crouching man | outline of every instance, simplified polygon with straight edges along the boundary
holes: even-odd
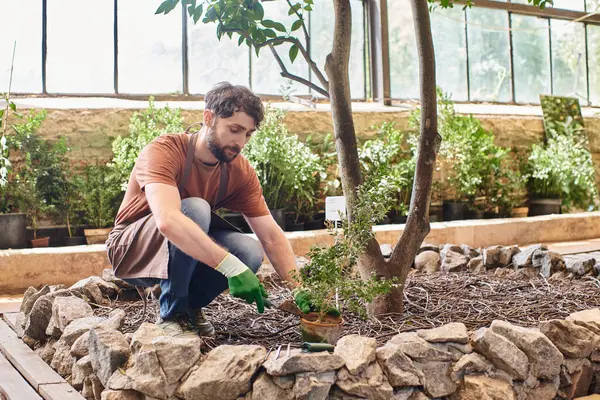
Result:
[[[231,295],[255,304],[259,313],[263,312],[266,293],[255,275],[263,260],[263,248],[278,273],[285,281],[293,282],[291,273],[295,268],[295,258],[287,238],[272,217],[266,204],[255,172],[246,158],[240,153],[265,116],[261,100],[247,88],[223,82],[206,94],[202,128],[196,133],[176,133],[159,136],[143,149],[130,176],[125,196],[116,217],[115,226],[106,244],[109,258],[116,276],[136,286],[150,286],[160,284],[160,318],[157,323],[172,336],[195,335],[213,336],[215,332],[213,325],[206,319],[202,309],[229,287]],[[218,217],[213,211],[222,207],[242,213],[260,242],[241,233]]]

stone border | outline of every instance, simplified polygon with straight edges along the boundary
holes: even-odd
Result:
[[[600,212],[584,213],[508,219],[478,220],[432,223],[430,233],[424,241],[433,244],[453,243],[466,244],[474,248],[496,245],[523,245],[600,238]],[[20,294],[30,286],[40,287],[46,284],[61,284],[70,285],[79,280],[92,275],[101,275],[102,270],[110,266],[106,257],[104,245],[81,246],[40,249],[0,250],[0,294]],[[305,255],[313,245],[324,243],[332,244],[333,237],[324,230],[318,231],[292,232],[286,233],[296,255]],[[373,228],[379,243],[389,243],[394,244],[403,232],[404,225],[382,225]]]

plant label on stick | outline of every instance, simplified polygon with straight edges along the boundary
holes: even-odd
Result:
[[[330,196],[326,197],[325,206],[326,216],[324,217],[328,220],[336,222],[341,221],[340,215],[344,215],[346,213],[346,209],[345,196]]]

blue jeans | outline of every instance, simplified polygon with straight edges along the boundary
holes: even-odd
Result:
[[[165,319],[171,319],[178,314],[186,314],[200,308],[204,307],[214,300],[217,296],[228,288],[228,279],[219,272],[191,257],[169,242],[169,252],[168,279],[146,278],[124,279],[132,285],[149,287],[160,283],[161,293],[159,300],[160,308],[160,318]],[[198,198],[187,198],[182,201],[181,211],[193,221],[216,242],[238,258],[255,273],[261,265],[263,260],[263,251],[258,241],[246,235],[235,231],[225,230],[209,231],[211,215],[211,207],[205,200]]]

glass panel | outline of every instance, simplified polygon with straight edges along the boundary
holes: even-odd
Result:
[[[478,101],[508,102],[512,100],[508,22],[508,12],[481,8],[473,8],[468,10],[467,18],[468,22],[469,64],[471,100]]]
[[[586,5],[586,11],[589,12],[599,11],[600,9],[600,0],[587,0]]]
[[[260,94],[281,95],[285,88],[288,84],[288,80],[280,76],[281,70],[274,56],[268,48],[261,48],[259,58],[252,49],[252,87],[253,91]],[[288,16],[289,5],[283,1],[273,1],[271,2],[263,2],[265,18],[280,22],[284,24],[289,31],[291,24],[297,19],[296,16]],[[299,53],[294,63],[292,65],[288,56],[291,45],[285,42],[284,44],[276,46],[276,50],[286,67],[289,73],[308,79],[308,65]],[[293,82],[290,87],[288,93],[297,95],[308,94],[309,90],[305,85],[297,82]],[[294,32],[298,38],[304,38],[300,30]]]
[[[349,69],[351,96],[356,99],[363,99],[365,96],[365,37],[363,20],[364,10],[362,1],[351,0],[352,14],[352,37]],[[313,59],[324,74],[324,68],[326,56],[331,52],[333,37],[333,1],[315,1],[314,10],[311,14],[311,30],[312,46],[311,51]],[[312,73],[310,81],[320,84],[316,76]]]
[[[513,40],[513,48],[515,83],[515,97],[517,102],[524,103],[539,103],[539,94],[550,94],[550,76],[549,33],[547,20],[534,17],[529,17],[512,14]]]
[[[436,70],[437,84],[446,92],[450,93],[454,101],[464,101],[468,100],[468,94],[466,64],[466,42],[465,37],[464,14],[461,7],[457,7],[452,9],[443,9],[438,7],[431,15],[431,23],[434,42],[435,56],[438,61]]]
[[[587,25],[588,35],[588,47],[590,60],[589,60],[590,92],[590,100],[595,106],[600,106],[600,26],[592,25]]]
[[[244,44],[238,47],[237,42],[238,36],[234,35],[232,40],[225,34],[219,42],[216,33],[217,23],[204,24],[200,21],[195,26],[191,17],[188,21],[188,49],[189,65],[188,82],[190,94],[206,94],[214,84],[223,81],[228,81],[233,84],[249,86],[249,47]]]
[[[585,29],[583,24],[559,20],[551,20],[553,77],[553,92],[555,95],[570,96],[576,96],[587,102],[587,85],[586,62],[585,37]]]
[[[161,2],[149,2],[145,0],[118,0],[118,39],[119,53],[118,57],[119,79],[119,92],[124,93],[144,94],[177,93],[182,93],[182,20],[181,7],[177,6],[174,10],[167,15],[158,15],[154,14]]]
[[[584,11],[585,0],[553,0],[553,6],[549,5],[547,6],[549,7],[579,11]],[[531,4],[526,0],[511,0],[512,3],[521,4]]]
[[[395,16],[388,19],[389,31],[389,46],[391,91],[392,97],[404,99],[414,98],[419,98],[419,81],[417,55],[416,42],[413,23],[412,11],[409,0],[388,0],[388,16]]]
[[[106,1],[78,0],[51,0],[47,4],[47,92],[71,93],[112,93],[114,89],[113,71],[114,67],[114,7],[113,2]]]
[[[42,27],[42,1],[38,0],[27,2],[8,0],[0,0],[0,6],[3,11],[4,20],[0,24],[0,92],[8,92],[14,42],[16,46],[12,85],[12,91],[16,93],[38,93],[42,91],[42,81],[41,68],[42,64],[41,49]]]

